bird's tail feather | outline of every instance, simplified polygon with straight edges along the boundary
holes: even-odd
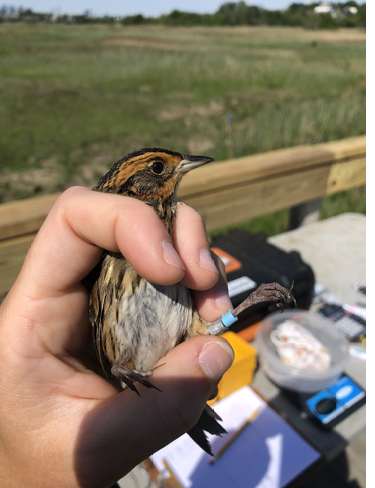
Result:
[[[214,456],[212,452],[211,446],[204,431],[208,432],[213,435],[220,435],[228,432],[217,422],[222,420],[217,414],[210,406],[206,404],[200,418],[197,423],[193,428],[188,431],[189,436],[209,455]]]

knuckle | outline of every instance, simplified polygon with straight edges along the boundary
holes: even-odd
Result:
[[[180,209],[186,214],[187,214],[189,222],[189,225],[192,226],[198,230],[202,231],[205,235],[207,235],[204,221],[202,217],[196,210],[191,207],[187,205],[185,205]]]
[[[91,191],[84,187],[75,186],[71,187],[65,191],[63,193],[58,199],[56,203],[56,209],[58,214],[62,219],[66,221],[70,221],[73,215],[77,218],[78,213],[80,215],[79,209],[81,208],[81,204],[80,200],[86,192]]]
[[[75,197],[79,194],[83,192],[88,190],[87,188],[79,186],[72,186],[63,192],[60,196],[57,201],[64,202],[69,199]]]
[[[198,224],[205,226],[203,219],[199,213],[198,212],[198,211],[187,205],[186,206],[185,208],[189,209],[191,219],[195,221]]]
[[[84,192],[88,191],[88,189],[84,187],[77,186],[73,186],[64,191],[58,198],[54,204],[54,208],[60,213],[65,214],[65,211],[72,205],[74,200],[75,200]]]

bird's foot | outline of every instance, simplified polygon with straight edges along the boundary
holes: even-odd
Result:
[[[278,307],[282,308],[282,312],[284,309],[284,304],[287,304],[287,300],[289,299],[293,301],[296,307],[296,301],[291,291],[293,287],[294,281],[290,289],[285,288],[278,283],[274,282],[275,283],[264,284],[260,285],[257,290],[250,294],[248,298],[243,301],[237,308],[232,311],[233,316],[235,317],[243,311],[249,307],[263,302],[274,301]]]
[[[153,388],[161,392],[162,391],[147,380],[145,378],[150,376],[153,371],[164,364],[157,366],[148,371],[144,371],[140,372],[135,370],[130,369],[120,365],[114,365],[111,369],[112,374],[121,381],[122,386],[125,388],[126,386],[136,393],[140,396],[138,391],[134,384],[136,381],[148,388]]]
[[[276,302],[276,305],[281,308],[283,313],[285,303],[286,305],[288,300],[292,300],[296,307],[296,300],[291,292],[294,282],[289,290],[288,289],[275,282],[274,283],[264,284],[260,285],[257,290],[250,294],[238,307],[224,315],[219,319],[209,325],[208,331],[210,335],[220,335],[228,330],[231,325],[238,320],[237,317],[240,313],[250,307],[259,303],[272,301]]]

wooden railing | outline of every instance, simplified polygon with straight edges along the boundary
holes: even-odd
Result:
[[[202,215],[208,231],[216,229],[285,208],[290,208],[333,193],[364,185],[366,181],[366,136],[361,136],[343,140],[311,146],[301,146],[235,159],[212,165],[205,166],[187,175],[178,191],[179,198],[194,208]],[[26,254],[36,234],[59,194],[53,194],[0,205],[0,295],[5,293],[10,289],[20,270]]]

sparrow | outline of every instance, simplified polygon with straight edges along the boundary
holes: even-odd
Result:
[[[103,370],[110,379],[118,378],[123,388],[129,388],[139,395],[135,382],[150,388],[159,389],[148,380],[155,368],[156,363],[181,342],[198,335],[218,335],[226,331],[228,326],[236,320],[239,313],[249,306],[266,301],[275,301],[280,307],[288,298],[295,299],[290,291],[277,283],[263,284],[238,307],[213,323],[208,323],[201,318],[196,309],[189,289],[179,283],[166,286],[149,282],[140,276],[121,253],[104,251],[101,260],[84,281],[89,289],[89,311],[95,349]],[[183,177],[190,171],[213,161],[210,157],[185,155],[171,150],[159,148],[143,148],[125,155],[107,171],[93,189],[94,191],[117,194],[138,199],[153,207],[170,235],[178,206],[182,204],[175,193]],[[210,406],[206,405],[198,422],[187,434],[208,454],[213,455],[205,431],[217,436],[227,432],[219,423],[220,418]]]

